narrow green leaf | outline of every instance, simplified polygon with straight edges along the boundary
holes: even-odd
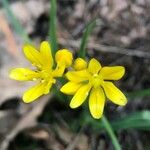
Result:
[[[96,24],[96,20],[95,20],[91,22],[87,25],[87,26],[84,33],[81,41],[80,48],[78,53],[78,57],[85,58],[86,54],[86,47],[88,40],[88,38],[93,29]]]
[[[103,122],[104,127],[109,135],[111,139],[114,146],[115,150],[121,150],[121,147],[118,141],[116,136],[115,135],[113,130],[109,122],[105,116],[103,114],[103,117],[101,118],[102,124]]]
[[[142,112],[138,112],[128,115],[127,116],[120,119],[114,122],[112,122],[112,125],[114,129],[127,129],[131,128],[129,129],[133,128],[146,130],[150,130],[150,111],[140,111]]]
[[[143,111],[142,111],[134,113],[131,114],[118,119],[114,121],[111,121],[110,123],[113,129],[117,131],[119,130],[126,129],[138,129],[148,131],[150,131],[150,111],[145,111],[147,110]],[[100,125],[99,121],[91,119],[89,116],[87,119],[86,117],[86,121],[89,125],[90,124],[94,126],[96,130],[105,129],[105,125],[101,123]]]
[[[50,21],[49,26],[50,24],[49,31],[49,40],[51,44],[52,52],[53,56],[54,56],[57,50],[57,46],[58,48],[57,43],[56,31],[57,27],[57,0],[50,0],[51,7],[50,8]]]
[[[31,42],[30,39],[22,26],[13,13],[8,2],[8,0],[2,0],[2,4],[6,11],[8,19],[15,30],[17,34],[18,34],[23,38],[25,42]]]
[[[150,96],[150,88],[146,89],[140,90],[139,91],[135,91],[128,93],[127,94],[128,97],[132,98],[139,97]]]

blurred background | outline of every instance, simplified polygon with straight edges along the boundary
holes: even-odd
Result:
[[[112,142],[100,120],[95,120],[90,116],[89,111],[81,107],[77,109],[73,110],[69,108],[69,99],[59,99],[54,95],[49,95],[41,97],[38,101],[30,104],[24,104],[21,99],[23,92],[28,88],[30,83],[19,82],[9,79],[9,70],[14,67],[26,67],[30,65],[23,55],[22,50],[23,43],[32,41],[38,48],[40,41],[49,39],[49,30],[51,26],[50,14],[52,6],[50,0],[1,0],[0,3],[0,150],[91,150],[114,150]],[[96,19],[96,23],[88,39],[87,48],[87,58],[96,58],[104,65],[123,65],[126,69],[126,74],[122,80],[116,83],[128,97],[128,104],[124,107],[120,107],[108,102],[105,108],[105,115],[108,119],[112,127],[123,150],[149,150],[150,148],[150,93],[150,0],[57,0],[57,37],[59,48],[68,48],[76,55],[79,49],[82,37],[87,26],[92,20]]]

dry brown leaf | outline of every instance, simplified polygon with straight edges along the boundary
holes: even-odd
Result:
[[[41,114],[45,106],[48,102],[50,99],[50,97],[49,96],[45,96],[41,98],[39,98],[41,99],[31,104],[25,104],[23,105],[28,105],[29,111],[28,108],[26,112],[24,112],[24,115],[20,118],[16,124],[16,126],[14,126],[1,142],[0,145],[0,150],[7,150],[8,146],[9,146],[9,142],[13,140],[13,139],[17,134],[25,129],[35,126],[37,124],[36,121],[37,117]]]
[[[3,32],[6,38],[6,40],[8,47],[9,52],[13,55],[16,56],[17,51],[17,47],[16,42],[13,35],[11,30],[6,19],[3,15],[0,15],[0,22],[1,20],[0,27],[0,31]]]

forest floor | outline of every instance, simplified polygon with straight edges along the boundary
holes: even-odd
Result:
[[[109,137],[105,131],[96,129],[90,125],[80,126],[80,114],[83,108],[73,110],[68,107],[69,100],[66,107],[64,101],[60,101],[53,95],[41,97],[40,100],[28,105],[24,104],[21,100],[22,93],[30,85],[27,83],[19,83],[8,78],[8,73],[11,67],[25,66],[29,65],[26,61],[22,54],[23,39],[14,30],[9,19],[6,16],[6,12],[0,3],[0,98],[0,150],[65,150],[63,149],[72,150],[114,150],[113,146]],[[96,58],[104,65],[123,65],[126,69],[126,75],[117,85],[125,92],[130,93],[134,91],[139,91],[150,87],[150,4],[149,0],[58,0],[57,5],[57,35],[60,48],[67,48],[73,51],[74,55],[78,51],[82,35],[87,24],[92,20],[96,18],[96,25],[91,34],[89,40],[87,47],[87,56]],[[50,7],[49,0],[11,0],[10,5],[13,12],[36,46],[40,41],[48,39],[49,21],[49,13]],[[119,130],[115,132],[121,145],[123,150],[146,150],[150,149],[149,138],[150,140],[150,133],[146,130],[132,129],[127,129]],[[113,120],[131,113],[141,111],[145,111],[150,109],[150,96],[139,96],[129,100],[128,104],[122,108],[110,103],[105,106],[105,114],[109,120]]]

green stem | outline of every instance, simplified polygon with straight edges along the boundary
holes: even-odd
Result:
[[[57,50],[58,45],[57,47],[57,38],[56,34],[57,24],[57,0],[50,0],[51,7],[50,12],[50,23],[49,36],[49,40],[51,44],[52,52],[54,58],[54,56]]]
[[[114,133],[112,128],[109,122],[105,116],[104,114],[103,117],[101,119],[102,123],[103,123],[105,128],[111,139],[114,146],[115,150],[121,150],[121,147],[118,141],[116,135],[115,137],[115,133]]]
[[[85,29],[85,31],[82,38],[79,51],[78,53],[78,57],[84,58],[85,60],[86,54],[86,47],[88,40],[90,34],[94,28],[96,24],[96,20],[94,18],[94,21],[92,21],[89,23]]]

